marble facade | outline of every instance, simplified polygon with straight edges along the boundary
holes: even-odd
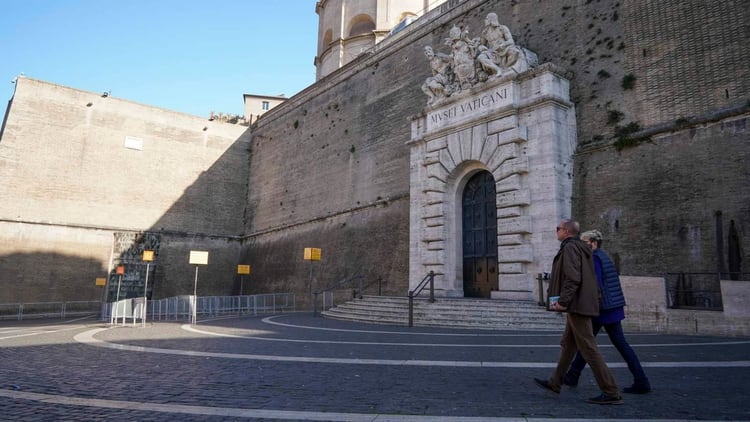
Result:
[[[536,277],[539,272],[546,272],[558,247],[554,230],[559,219],[571,215],[572,157],[576,144],[575,109],[569,97],[569,82],[560,69],[550,63],[519,73],[514,72],[476,85],[424,109],[423,113],[413,117],[410,146],[410,246],[409,281],[411,290],[432,270],[436,273],[436,295],[463,297],[461,202],[463,190],[470,177],[484,169],[493,175],[496,185],[498,267],[499,283],[491,298],[525,300],[535,300],[538,293]]]

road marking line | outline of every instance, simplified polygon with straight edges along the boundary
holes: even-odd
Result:
[[[391,334],[421,335],[440,336],[460,336],[483,337],[539,337],[550,336],[559,338],[563,332],[548,333],[546,331],[542,333],[537,332],[520,334],[512,333],[496,333],[492,334],[464,333],[439,333],[417,332],[401,332],[369,330],[339,329],[288,324],[277,322],[272,320],[279,317],[283,317],[288,315],[276,315],[263,318],[262,322],[274,325],[315,330],[368,333]],[[630,343],[631,346],[646,347],[700,346],[727,345],[737,345],[750,344],[750,340],[728,340],[726,341],[692,343],[646,343],[636,344]],[[630,336],[661,336],[665,334],[653,333],[631,333]],[[599,347],[614,347],[611,345],[599,345]],[[535,347],[543,347],[545,346],[533,345]],[[559,345],[555,345],[552,347],[559,347]],[[526,346],[531,348],[531,345]]]
[[[2,340],[17,338],[32,336],[36,335],[49,334],[67,331],[69,331],[86,327],[86,325],[79,325],[75,326],[69,326],[65,328],[61,329],[51,330],[46,330],[45,327],[36,327],[24,329],[16,330],[21,332],[26,331],[25,333],[5,336],[0,338]]]
[[[197,351],[177,349],[169,349],[128,345],[107,342],[95,338],[96,334],[108,328],[99,328],[77,334],[74,338],[75,341],[94,346],[127,351],[178,355],[198,357],[207,357],[285,362],[295,362],[337,364],[407,366],[472,367],[501,368],[556,368],[556,362],[506,362],[417,360],[413,359],[376,359],[309,357],[301,356],[282,356],[230,353]],[[699,367],[707,368],[718,367],[750,367],[750,361],[707,362],[642,362],[643,366],[668,368]],[[627,367],[625,363],[607,363],[610,368],[623,368]]]
[[[133,411],[156,412],[191,415],[214,416],[233,418],[258,418],[280,420],[379,422],[420,422],[424,421],[437,422],[540,422],[552,420],[547,418],[509,417],[484,417],[375,414],[332,412],[279,410],[225,407],[217,407],[140,402],[130,401],[74,397],[27,392],[0,389],[0,396],[17,400],[25,400],[42,402],[48,404],[114,409]],[[584,420],[591,422],[600,422],[611,421],[624,422],[628,419],[608,419],[596,418],[588,419],[576,418],[577,421]],[[689,419],[649,419],[649,422],[683,422]],[[571,421],[574,419],[554,419],[559,422]]]
[[[428,347],[462,347],[485,348],[560,348],[559,344],[478,344],[432,343],[371,342],[340,341],[328,340],[295,339],[273,338],[267,337],[238,335],[201,330],[189,324],[184,324],[180,327],[184,330],[205,335],[233,338],[240,338],[264,341],[310,343],[333,344],[368,345],[395,346]],[[635,344],[631,343],[631,346],[644,347],[669,347],[678,346],[735,345],[750,344],[750,340],[746,341],[729,341],[713,342],[669,344],[665,343],[653,344]],[[364,333],[385,333],[378,331],[358,331]],[[603,344],[598,347],[615,347],[610,344]],[[523,336],[532,337],[539,337],[534,335],[526,334]],[[556,334],[555,337],[559,337],[562,334]],[[425,335],[429,333],[419,333]]]
[[[291,324],[274,321],[278,317],[288,316],[288,314],[282,315],[275,315],[263,318],[262,322],[268,324],[294,328],[300,328],[314,330],[341,332],[368,333],[390,334],[416,336],[418,335],[464,337],[527,337],[531,334],[525,333],[438,333],[411,331],[396,331],[374,330],[346,329],[342,329],[323,327],[319,327]],[[536,337],[550,336],[559,337],[562,333],[558,331],[537,331],[532,335]]]

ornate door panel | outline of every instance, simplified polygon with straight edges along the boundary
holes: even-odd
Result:
[[[497,252],[497,221],[495,181],[491,173],[487,171],[481,171],[473,176],[466,185],[463,195],[462,203],[463,219],[462,225],[463,231],[463,270],[464,296],[489,298],[491,291],[498,289]]]

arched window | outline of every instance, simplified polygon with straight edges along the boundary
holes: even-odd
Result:
[[[350,25],[349,37],[353,37],[359,35],[366,34],[370,33],[375,30],[375,24],[371,17],[363,14],[364,15],[359,15],[353,18]]]

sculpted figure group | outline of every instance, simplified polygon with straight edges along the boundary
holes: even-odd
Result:
[[[424,52],[429,61],[433,76],[428,77],[422,85],[422,90],[428,97],[428,105],[438,101],[460,91],[469,89],[478,83],[502,76],[510,72],[517,72],[528,67],[529,62],[523,49],[516,45],[508,28],[499,23],[497,14],[489,13],[485,20],[485,26],[480,37],[470,39],[468,30],[453,26],[444,42],[450,49],[450,54],[436,53],[431,46],[425,46]]]

